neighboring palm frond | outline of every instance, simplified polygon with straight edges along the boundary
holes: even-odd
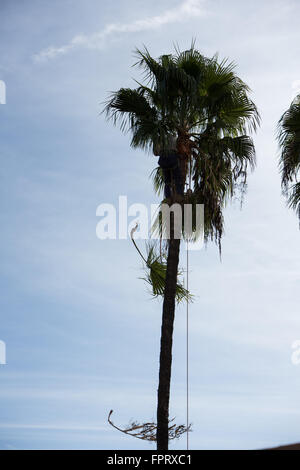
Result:
[[[300,183],[297,183],[291,187],[288,192],[289,192],[288,201],[289,207],[290,207],[295,210],[299,218],[299,222],[300,220]]]
[[[300,171],[300,94],[292,103],[289,109],[284,113],[279,122],[278,127],[278,138],[281,149],[280,166],[282,181],[282,185],[283,191],[287,198],[289,206],[295,210],[296,210],[300,221],[300,196],[299,183],[297,183],[297,177]]]

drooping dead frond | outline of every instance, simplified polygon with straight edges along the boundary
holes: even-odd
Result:
[[[135,421],[130,422],[128,425],[122,428],[116,425],[112,422],[111,417],[113,410],[110,410],[108,417],[108,423],[114,428],[123,433],[139,439],[148,441],[152,442],[156,442],[156,438],[157,424],[153,422],[140,423]],[[182,435],[187,432],[191,432],[191,423],[189,426],[172,424],[175,418],[171,419],[173,420],[169,420],[169,440],[178,439]]]

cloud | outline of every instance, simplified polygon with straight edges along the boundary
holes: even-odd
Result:
[[[7,423],[0,423],[0,429],[13,429],[36,430],[43,430],[66,431],[81,431],[92,432],[104,431],[108,428],[105,426],[88,425],[60,424],[21,424],[15,423],[17,424]]]
[[[203,5],[203,0],[184,0],[181,4],[174,8],[164,11],[162,14],[142,19],[136,20],[130,23],[111,23],[106,25],[101,31],[88,35],[83,34],[74,36],[70,42],[59,47],[51,46],[34,55],[34,59],[36,62],[40,62],[56,58],[78,48],[96,49],[100,49],[104,46],[104,41],[109,37],[115,34],[131,33],[156,29],[164,25],[183,21],[196,16],[203,16],[204,12],[202,5]]]

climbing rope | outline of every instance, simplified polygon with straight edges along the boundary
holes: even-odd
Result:
[[[186,413],[187,443],[186,441],[187,450],[189,450],[189,300],[187,297],[186,304]],[[189,291],[189,241],[187,237],[186,246],[186,282],[187,286],[186,287],[187,291]],[[191,191],[192,175],[192,160],[190,155],[189,160],[189,166],[188,191],[189,195]]]
[[[186,305],[186,416],[187,440],[186,444],[187,446],[187,450],[189,450],[189,303],[187,298]],[[188,240],[187,243],[187,265],[186,280],[187,288],[186,286],[187,292],[189,289],[189,251]]]

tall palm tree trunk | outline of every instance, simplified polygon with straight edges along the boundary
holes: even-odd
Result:
[[[174,238],[174,214],[171,212],[170,231],[170,237],[168,250],[167,265],[165,288],[162,317],[160,355],[159,378],[157,413],[157,450],[168,450],[168,444],[169,410],[170,388],[171,375],[172,355],[173,330],[175,313],[175,299],[180,249],[180,239]]]

